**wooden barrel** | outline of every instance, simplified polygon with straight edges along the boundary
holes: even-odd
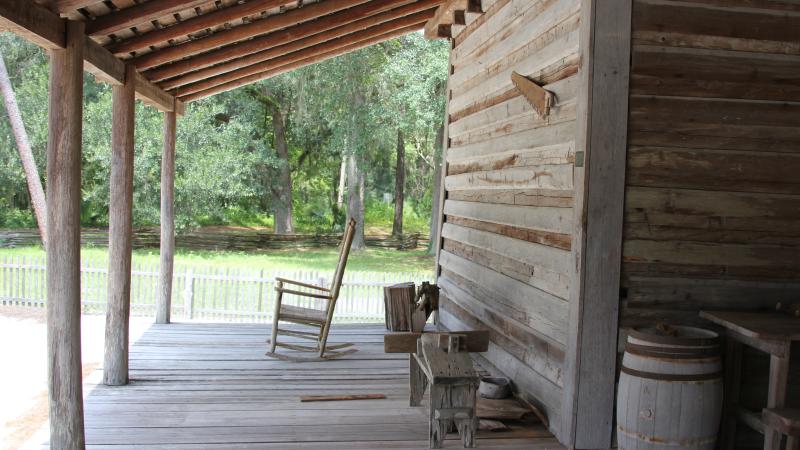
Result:
[[[721,416],[723,390],[719,335],[711,331],[697,328],[669,326],[669,334],[657,328],[641,328],[630,331],[623,359],[617,397],[617,436],[619,450],[674,450],[681,449],[714,450]]]

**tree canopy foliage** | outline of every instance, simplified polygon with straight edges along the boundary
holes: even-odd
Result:
[[[385,225],[392,221],[392,205],[382,202],[384,193],[394,193],[394,159],[398,130],[403,131],[406,159],[406,228],[428,231],[434,173],[438,159],[436,137],[443,120],[448,47],[444,41],[425,41],[419,33],[411,34],[187,105],[186,115],[178,120],[176,163],[176,223],[179,229],[215,224],[272,226],[275,215],[287,207],[298,231],[328,231],[342,225],[345,214],[344,206],[338,203],[341,173],[348,156],[357,164],[364,188],[360,195],[365,205],[366,225]],[[86,74],[84,87],[83,165],[81,218],[84,226],[104,226],[108,219],[111,118],[111,88]],[[1,33],[0,42],[40,173],[44,176],[47,129],[48,58],[42,50],[9,33]],[[136,109],[134,188],[134,222],[138,226],[158,224],[162,114],[138,102]],[[7,119],[0,120],[0,227],[34,226],[25,180]]]

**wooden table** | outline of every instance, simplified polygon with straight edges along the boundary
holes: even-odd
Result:
[[[700,316],[726,328],[727,332],[726,376],[724,400],[724,410],[721,443],[722,450],[732,449],[735,443],[735,429],[738,420],[759,431],[763,431],[765,438],[764,450],[776,450],[780,449],[781,435],[769,426],[765,426],[761,416],[738,405],[741,381],[742,346],[746,345],[770,354],[770,364],[767,408],[780,408],[785,406],[792,341],[800,341],[800,319],[786,314],[730,311],[701,311]]]

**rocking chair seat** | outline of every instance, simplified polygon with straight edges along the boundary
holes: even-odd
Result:
[[[282,320],[299,323],[306,323],[310,322],[316,324],[324,324],[327,319],[327,314],[325,310],[314,309],[288,305],[282,305],[280,307],[280,317]]]

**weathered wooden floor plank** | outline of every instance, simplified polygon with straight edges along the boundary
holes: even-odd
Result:
[[[359,351],[336,360],[295,363],[270,359],[264,356],[268,327],[264,325],[178,323],[167,325],[153,325],[131,349],[130,372],[132,382],[126,386],[113,387],[98,385],[102,367],[87,378],[85,393],[85,424],[88,449],[218,449],[315,450],[342,449],[365,450],[407,450],[428,448],[428,407],[408,407],[408,361],[405,355],[385,355],[382,350],[383,326],[334,326],[331,342],[352,342]],[[563,449],[540,424],[529,422],[512,423],[510,432],[478,434],[480,448],[507,450]],[[332,394],[382,393],[388,397],[384,400],[300,403],[300,395]],[[454,433],[445,443],[445,448],[462,448]]]

